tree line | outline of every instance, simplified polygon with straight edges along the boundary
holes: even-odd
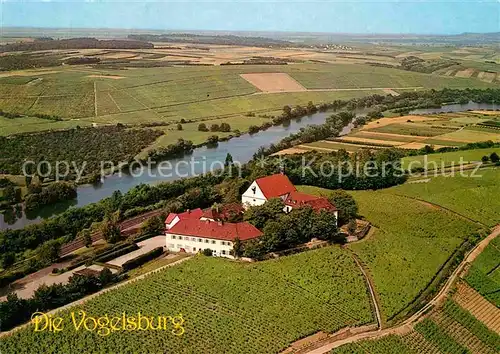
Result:
[[[154,44],[139,40],[99,40],[95,38],[85,38],[76,38],[53,40],[47,40],[30,42],[12,43],[5,44],[0,47],[0,52],[27,51],[58,50],[56,49],[150,49],[154,48]]]

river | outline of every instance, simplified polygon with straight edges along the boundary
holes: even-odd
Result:
[[[26,214],[22,211],[0,214],[0,230],[8,228],[17,229],[33,223],[37,223],[44,219],[62,212],[73,206],[79,207],[94,203],[111,195],[116,189],[124,193],[142,183],[160,183],[209,171],[207,167],[220,168],[224,161],[227,153],[231,153],[233,160],[242,163],[249,162],[260,146],[268,146],[273,143],[277,143],[282,139],[308,125],[315,124],[323,124],[327,118],[333,112],[320,112],[315,114],[291,121],[278,126],[273,126],[266,130],[253,134],[244,134],[226,141],[219,142],[217,146],[211,147],[206,146],[195,149],[192,154],[179,158],[169,160],[170,164],[176,167],[175,173],[161,175],[156,168],[151,168],[150,173],[146,172],[139,175],[117,174],[105,178],[103,183],[95,185],[83,185],[78,187],[78,195],[76,200],[67,201],[43,208],[36,213]],[[444,106],[439,109],[419,109],[411,111],[410,114],[428,114],[440,112],[454,112],[479,109],[500,109],[500,105],[470,103]],[[341,135],[348,134],[353,127],[351,123],[342,131]],[[356,114],[362,114],[367,112],[360,110]]]

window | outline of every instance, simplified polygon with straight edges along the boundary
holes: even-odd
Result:
[[[172,239],[176,239],[176,236],[174,235],[171,236]]]
[[[205,239],[205,243],[209,243],[209,240],[207,239]]]
[[[204,241],[200,238],[198,238],[198,242],[202,242]]]
[[[176,246],[174,244],[168,244],[168,248],[172,249]]]
[[[222,250],[222,255],[226,255],[226,251],[224,250]]]
[[[184,237],[184,240],[189,241],[189,237]]]
[[[193,242],[197,241],[196,240],[196,238],[192,237],[191,240]]]
[[[228,247],[229,246],[232,246],[232,243],[231,242],[227,242]]]
[[[212,244],[216,244],[216,241],[214,240],[212,240]]]
[[[180,244],[177,244],[177,248],[180,249],[184,247]]]
[[[221,245],[225,245],[225,241],[221,241]]]

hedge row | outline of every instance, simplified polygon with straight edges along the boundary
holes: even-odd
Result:
[[[128,261],[123,264],[122,267],[124,271],[128,271],[132,269],[136,268],[149,261],[159,256],[163,253],[163,247],[158,247],[146,253]]]
[[[112,252],[108,252],[96,258],[95,259],[96,262],[100,262],[104,263],[108,261],[116,258],[136,250],[139,248],[137,244],[133,243],[124,247],[122,247]]]

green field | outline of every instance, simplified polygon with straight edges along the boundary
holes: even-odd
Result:
[[[452,78],[360,64],[294,64],[281,66],[269,65],[197,66],[124,69],[102,69],[77,67],[60,67],[14,73],[10,76],[0,78],[0,110],[25,114],[47,114],[56,115],[69,122],[42,122],[35,118],[25,118],[10,120],[0,119],[0,136],[14,133],[83,126],[91,123],[106,124],[121,123],[134,124],[158,122],[170,124],[181,119],[190,120],[231,118],[241,116],[249,112],[268,114],[282,109],[284,105],[303,105],[310,101],[317,103],[363,96],[375,93],[385,94],[380,88],[390,87],[399,88],[418,86],[425,88],[458,87],[495,87],[475,79]],[[260,91],[238,75],[243,73],[274,72],[286,72],[309,89],[334,89],[334,91],[313,91],[265,94],[254,94]]]
[[[479,130],[471,129],[462,129],[464,130],[455,131],[441,136],[437,139],[443,138],[454,141],[467,143],[470,142],[486,141],[490,140],[496,142],[500,142],[500,131],[493,131],[490,129],[484,129]]]
[[[370,131],[384,133],[397,134],[404,135],[427,136],[431,137],[448,133],[454,132],[455,129],[449,128],[440,128],[428,126],[423,124],[409,123],[397,123],[375,128],[365,130]]]
[[[409,169],[410,163],[413,168],[417,167],[421,167],[433,169],[435,165],[439,168],[445,166],[465,164],[475,162],[481,162],[481,158],[484,156],[489,156],[494,152],[500,155],[500,146],[495,148],[492,148],[469,150],[458,151],[415,156],[409,156],[402,159],[402,165],[405,169]]]
[[[428,284],[451,255],[467,238],[480,232],[485,233],[486,226],[482,226],[466,218],[479,220],[488,225],[499,223],[500,203],[490,196],[499,194],[498,184],[500,169],[480,171],[484,174],[481,180],[467,177],[437,177],[426,183],[406,184],[379,191],[351,191],[359,206],[359,214],[363,216],[376,227],[374,236],[349,246],[368,267],[375,284],[375,289],[379,297],[384,318],[388,321],[412,303]],[[313,187],[302,186],[301,190],[310,193],[325,194],[329,191]],[[447,208],[452,211],[414,199],[414,196]]]
[[[499,198],[493,198],[492,196],[500,195],[500,168],[493,168],[491,169],[481,169],[474,174],[470,171],[464,171],[462,176],[459,171],[453,176],[441,176],[433,178],[427,183],[418,183],[412,184],[408,183],[385,190],[384,193],[389,193],[397,195],[404,195],[410,197],[419,198],[452,210],[457,213],[471,219],[476,220],[490,227],[500,223],[500,202]]]
[[[68,321],[64,332],[57,334],[46,332],[36,334],[30,326],[0,340],[0,350],[4,353],[32,353],[36,351],[46,352],[47,348],[57,348],[60,352],[105,353],[136,353],[157,352],[160,347],[162,352],[207,353],[268,353],[282,351],[293,341],[321,330],[332,332],[348,325],[359,325],[374,321],[366,288],[361,272],[347,252],[334,246],[324,248],[274,260],[261,262],[255,264],[239,263],[225,259],[198,256],[180,265],[156,273],[145,278],[99,296],[78,307],[95,316],[128,314],[136,315],[139,310],[145,315],[177,315],[181,313],[184,319],[185,334],[180,337],[173,336],[170,331],[149,331],[117,332],[103,338],[93,332],[75,331]],[[70,321],[67,309],[62,316]]]
[[[336,65],[318,64],[308,72],[293,71],[291,75],[304,86],[311,89],[340,88],[404,88],[409,87],[416,88],[421,87],[438,89],[446,87],[450,88],[465,87],[473,85],[469,87],[487,87],[493,85],[469,78],[451,78],[443,76],[433,75],[381,67],[376,67],[368,65],[353,64],[347,65]]]

